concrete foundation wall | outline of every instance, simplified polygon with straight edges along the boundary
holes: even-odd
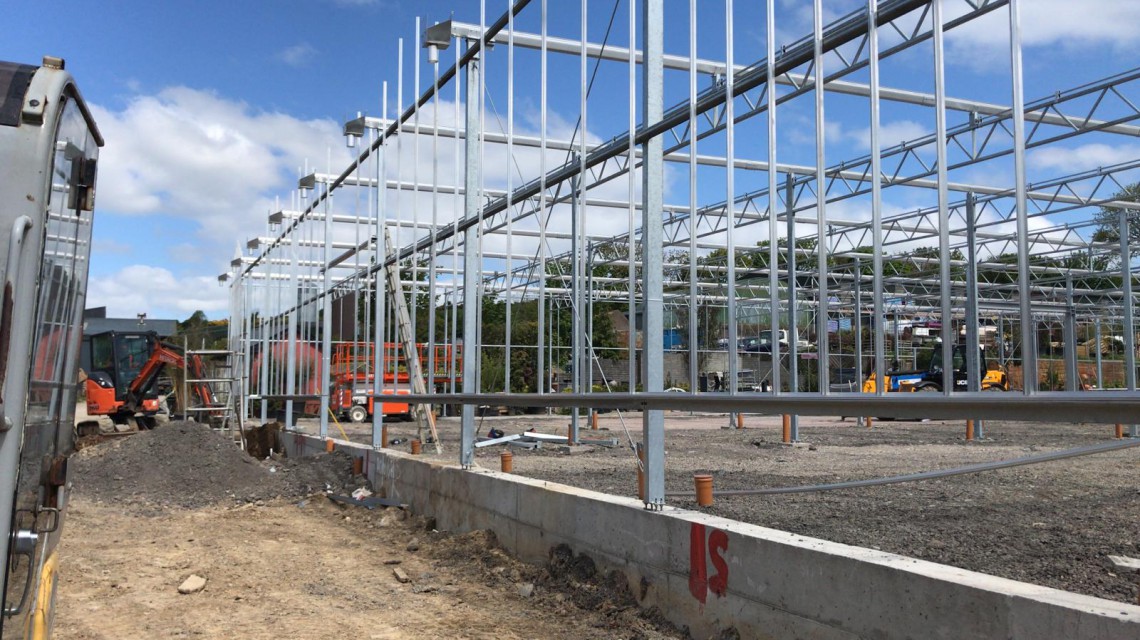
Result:
[[[389,451],[377,452],[364,447],[337,442],[338,449],[363,458],[369,477],[382,494],[409,504],[416,513],[435,517],[441,529],[460,531],[491,528],[505,548],[527,562],[544,562],[552,546],[563,543],[592,557],[601,567],[622,570],[643,607],[657,606],[673,623],[690,628],[691,636],[702,639],[732,626],[745,638],[1059,638],[1132,639],[1140,637],[1140,607],[1027,584],[873,550],[839,544],[710,516],[696,511],[668,508],[661,512],[645,511],[639,501],[491,471],[467,471]],[[326,450],[323,441],[307,436],[285,435],[289,456],[310,455]]]

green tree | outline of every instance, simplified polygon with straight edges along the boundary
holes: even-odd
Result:
[[[1101,207],[1095,216],[1099,227],[1092,237],[1095,242],[1119,242],[1120,236],[1119,208],[1113,207]],[[1127,213],[1128,237],[1130,244],[1140,242],[1140,209],[1129,209]],[[1134,183],[1125,187],[1114,195],[1114,201],[1140,202],[1140,183]]]
[[[177,323],[177,331],[173,337],[176,344],[181,344],[184,338],[191,348],[200,348],[204,345],[206,349],[226,349],[228,342],[228,319],[210,321],[203,311],[197,310],[185,320]]]

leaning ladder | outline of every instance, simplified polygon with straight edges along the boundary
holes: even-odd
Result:
[[[386,269],[388,299],[393,306],[397,325],[398,340],[404,352],[404,357],[413,393],[426,396],[427,390],[418,353],[415,333],[402,289],[398,262],[393,261]],[[442,453],[434,417],[429,404],[414,404],[413,414],[417,424],[418,437],[422,440],[424,428],[428,428],[437,453]],[[394,248],[389,229],[385,228],[385,254],[392,255]],[[375,374],[380,376],[382,371]]]

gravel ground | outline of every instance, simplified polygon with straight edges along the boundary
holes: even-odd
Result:
[[[224,436],[197,422],[172,422],[154,430],[126,435],[82,449],[73,460],[75,475],[74,494],[96,502],[111,502],[147,508],[176,507],[192,509],[208,506],[252,502],[281,497],[286,498],[303,497],[315,492],[329,490],[344,494],[368,483],[363,477],[353,478],[351,457],[343,453],[326,454],[302,461],[283,459],[257,460],[245,454]]]
[[[1140,556],[1140,485],[1136,471],[1140,448],[936,480],[870,488],[773,496],[719,497],[708,513],[837,542],[868,547],[1032,583],[1125,602],[1138,602],[1138,576],[1115,571],[1107,555]],[[961,422],[876,422],[870,430],[850,419],[801,418],[800,437],[807,445],[791,447],[781,444],[779,418],[748,416],[745,429],[723,429],[728,417],[667,413],[667,490],[687,493],[668,500],[674,506],[694,508],[692,475],[710,472],[716,489],[766,488],[880,477],[1020,457],[1110,440],[1112,425],[1051,424],[989,421],[984,441],[966,442]],[[619,495],[636,495],[635,463],[627,444],[614,448],[587,447],[570,456],[551,446],[536,451],[514,450],[514,473]],[[568,420],[564,415],[483,419],[480,434],[494,427],[511,435],[533,427],[542,432],[565,434]],[[614,413],[601,416],[599,431],[583,431],[583,437],[617,438],[626,444],[627,435]],[[441,460],[456,460],[457,422],[441,418],[440,433],[445,450]],[[497,469],[501,445],[477,449],[477,464]],[[390,439],[405,439],[415,434],[414,424],[390,424]],[[632,414],[625,422],[635,439],[640,439],[640,414]],[[354,425],[348,436],[367,441],[365,425]]]
[[[351,459],[344,453],[324,454],[301,460],[251,458],[218,433],[196,423],[172,423],[148,432],[88,439],[73,461],[74,492],[63,532],[54,637],[81,640],[175,637],[266,639],[293,638],[453,639],[670,640],[689,637],[654,609],[641,610],[623,575],[601,571],[590,558],[560,546],[551,548],[546,565],[527,565],[505,553],[489,530],[457,533],[437,530],[434,519],[415,516],[400,508],[367,509],[333,503],[324,494],[329,489],[343,494],[367,481],[353,476]],[[193,575],[199,590],[183,595],[179,587]]]

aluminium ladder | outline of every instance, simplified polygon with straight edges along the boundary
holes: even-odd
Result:
[[[399,266],[396,261],[386,267],[388,297],[394,309],[397,327],[398,340],[404,352],[404,357],[413,393],[426,396],[427,392],[416,342],[416,337],[401,284]],[[437,454],[442,452],[434,417],[429,404],[414,404],[412,409],[417,425],[418,436],[421,440],[425,426],[429,429]],[[385,255],[393,254],[394,249],[389,228],[384,229]]]

